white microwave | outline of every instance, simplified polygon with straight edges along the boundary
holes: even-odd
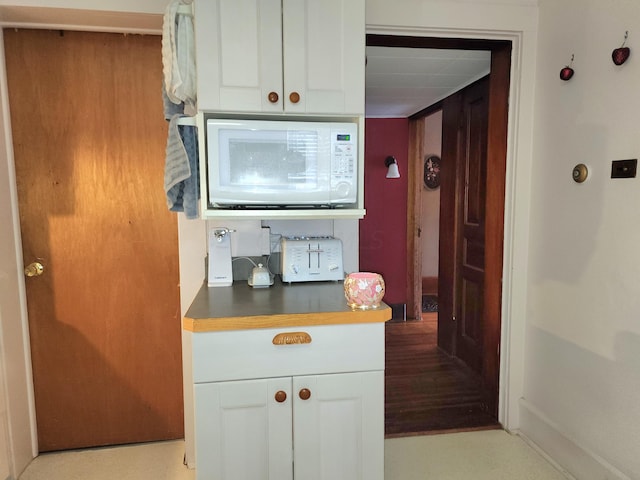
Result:
[[[208,197],[209,205],[214,208],[323,207],[352,207],[357,201],[358,134],[357,123],[311,122],[301,121],[214,119],[209,118],[206,122]]]

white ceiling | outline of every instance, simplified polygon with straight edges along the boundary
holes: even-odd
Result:
[[[394,118],[407,117],[439,101],[488,74],[490,70],[490,51],[391,47],[381,47],[367,46],[366,51],[367,58],[366,75],[366,116]]]

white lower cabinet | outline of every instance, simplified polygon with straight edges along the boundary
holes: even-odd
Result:
[[[194,401],[185,404],[185,408],[193,407],[193,423],[184,431],[194,431],[194,436],[185,438],[188,464],[195,466],[196,480],[384,480],[384,322],[373,322],[221,331],[184,331],[186,348],[190,351],[189,375]]]
[[[200,383],[195,385],[195,406],[196,480],[383,480],[384,396],[384,371],[361,372]]]

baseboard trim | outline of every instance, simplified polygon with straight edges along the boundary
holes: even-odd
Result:
[[[536,407],[525,399],[520,399],[520,422],[519,435],[529,443],[554,464],[570,478],[585,480],[600,480],[604,479],[617,480],[632,480],[627,476],[601,457],[581,445],[562,430],[562,428],[550,419]]]

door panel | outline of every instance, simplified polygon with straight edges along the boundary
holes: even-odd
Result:
[[[365,43],[364,0],[325,0],[321,2],[308,0],[283,0],[283,30],[284,110],[291,113],[350,114],[364,115],[364,75]],[[297,92],[300,96],[300,102],[293,103],[289,97],[292,92]]]
[[[458,92],[444,99],[442,106],[442,138],[440,204],[438,284],[438,346],[451,355],[456,355],[456,320],[459,299],[455,289],[458,284],[459,269],[457,267],[457,262],[460,256],[458,242],[458,229],[461,199],[458,195],[459,188],[458,183],[460,176],[457,172],[460,168],[458,160],[460,119],[462,108],[462,94]]]
[[[461,128],[459,132],[459,152],[458,159],[461,167],[458,171],[462,177],[457,184],[463,189],[462,226],[458,231],[461,236],[459,242],[462,248],[458,289],[459,303],[456,354],[475,371],[480,373],[482,368],[483,336],[484,256],[485,225],[484,218],[485,208],[486,164],[488,89],[489,82],[487,77],[473,84],[462,92]]]
[[[449,353],[462,359],[481,375],[486,399],[487,410],[497,418],[500,360],[502,285],[506,152],[511,45],[505,44],[492,49],[491,73],[481,93],[475,84],[472,91],[466,89],[443,100],[443,133],[441,179],[438,345]]]
[[[211,46],[207,49],[196,49],[198,88],[198,107],[203,110],[283,112],[282,73],[282,23],[281,2],[277,0],[213,0],[196,2],[195,10],[196,26],[196,44]],[[271,92],[278,94],[278,100],[272,103],[268,99]]]
[[[198,421],[195,428],[197,445],[210,445],[208,455],[196,458],[198,478],[210,479],[259,480],[289,480],[293,479],[292,454],[292,412],[291,377],[231,382],[215,382],[195,385],[196,417]]]
[[[40,261],[44,266],[44,274],[26,279],[26,286],[39,447],[41,451],[176,438],[183,437],[183,421],[177,232],[175,215],[168,213],[162,187],[166,133],[160,90],[162,76],[160,37],[150,36],[7,29],[4,35],[24,262]]]
[[[488,86],[490,82],[487,77],[443,100],[443,137],[441,179],[439,298],[438,345],[449,353],[460,358],[479,374],[482,370],[484,289],[485,275],[485,218]]]
[[[384,371],[358,373],[293,377],[294,453],[294,478],[309,480],[382,480],[384,454],[381,439],[384,435]],[[309,389],[310,396],[304,400],[299,394],[304,389]]]

